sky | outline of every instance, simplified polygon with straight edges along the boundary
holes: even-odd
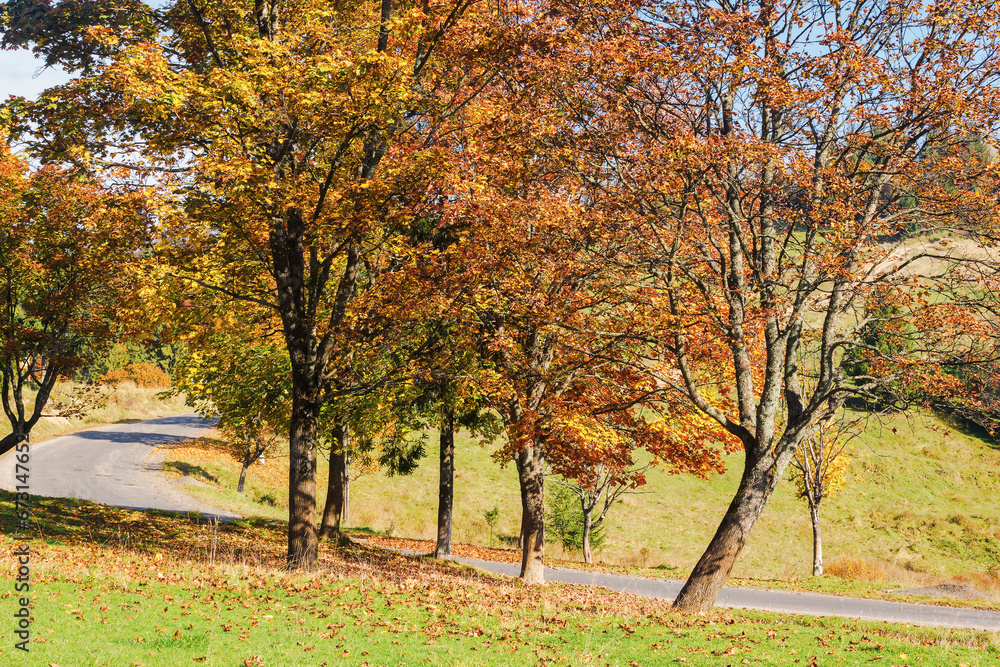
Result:
[[[34,58],[29,50],[18,50],[16,51],[0,51],[0,101],[6,100],[9,94],[19,95],[29,98],[34,98],[46,88],[66,82],[70,76],[60,68],[54,68],[42,69],[42,62]]]

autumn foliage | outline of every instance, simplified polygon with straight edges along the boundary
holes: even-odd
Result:
[[[327,416],[342,422],[352,401],[377,406],[388,416],[431,379],[464,405],[494,410],[507,433],[495,459],[517,468],[522,500],[522,578],[543,581],[545,476],[553,471],[592,490],[609,471],[628,487],[643,483],[634,464],[640,450],[673,471],[705,475],[720,469],[723,451],[745,451],[742,484],[677,603],[686,610],[703,610],[712,604],[788,464],[850,398],[904,407],[918,397],[950,395],[957,387],[955,367],[986,367],[996,359],[996,193],[1000,187],[994,137],[1000,121],[1000,17],[993,3],[825,2],[504,2],[344,3],[255,1],[130,6],[106,21],[86,2],[35,22],[9,17],[6,44],[24,44],[79,71],[79,79],[34,101],[11,101],[25,145],[39,157],[83,170],[115,169],[115,177],[159,192],[157,257],[148,267],[183,319],[216,333],[220,322],[238,331],[220,350],[232,360],[243,354],[231,341],[274,340],[290,399],[287,429],[291,452],[288,564],[309,568],[317,562],[315,455]],[[213,358],[196,359],[211,375]]]
[[[61,169],[52,165],[34,168],[3,145],[0,149],[0,367],[3,379],[2,402],[12,432],[0,442],[0,453],[25,440],[39,419],[57,380],[89,362],[91,355],[107,347],[115,334],[115,321],[133,291],[143,280],[136,268],[133,253],[142,246],[148,235],[150,201],[144,193],[123,189],[86,176],[73,169]],[[32,385],[37,391],[33,404],[26,403],[25,390]]]
[[[125,369],[108,372],[99,377],[100,384],[116,385],[126,381],[133,382],[137,387],[152,388],[168,388],[171,384],[170,377],[161,369],[149,363],[139,362],[130,365]]]

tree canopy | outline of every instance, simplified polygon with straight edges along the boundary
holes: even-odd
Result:
[[[109,346],[118,330],[117,321],[129,308],[133,293],[144,281],[135,253],[147,245],[152,223],[152,203],[144,193],[120,189],[77,172],[51,165],[34,168],[4,145],[0,147],[0,366],[3,408],[12,432],[0,441],[0,454],[29,438],[30,430],[40,419],[56,381],[91,361],[93,356]],[[28,390],[36,393],[29,402]]]
[[[738,3],[721,0],[489,3],[470,0],[344,4],[305,0],[175,2],[156,8],[133,2],[108,11],[89,1],[6,3],[4,45],[27,45],[80,77],[33,100],[10,100],[4,110],[12,132],[35,159],[161,194],[156,216],[158,275],[172,280],[176,302],[243,303],[278,333],[290,399],[289,566],[316,564],[316,452],[325,408],[341,425],[353,401],[387,408],[430,379],[470,406],[493,408],[507,432],[496,459],[516,464],[522,495],[522,578],[540,583],[544,553],[544,475],[552,470],[592,487],[596,469],[630,470],[634,451],[641,448],[676,470],[705,475],[721,467],[721,451],[744,450],[744,475],[729,510],[676,603],[688,611],[710,607],[795,451],[854,397],[901,406],[918,397],[947,396],[958,387],[955,368],[996,362],[998,162],[990,157],[1000,121],[1000,16],[994,3],[875,0]]]

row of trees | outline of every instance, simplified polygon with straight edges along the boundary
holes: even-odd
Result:
[[[848,398],[947,396],[957,383],[945,369],[994,360],[996,163],[968,147],[997,135],[997,7],[985,2],[914,3],[889,0],[764,2],[683,0],[674,3],[393,1],[348,4],[298,0],[119,3],[111,13],[92,0],[12,0],[3,7],[4,46],[26,46],[79,76],[35,100],[8,100],[4,115],[22,150],[56,170],[99,184],[108,197],[142,197],[146,223],[120,221],[114,229],[143,229],[150,238],[144,254],[119,254],[125,264],[141,266],[148,323],[181,326],[211,375],[224,365],[281,381],[290,450],[288,565],[309,568],[317,559],[316,450],[328,423],[332,440],[398,432],[421,420],[441,426],[442,497],[451,487],[449,432],[466,415],[495,415],[505,434],[496,457],[517,467],[522,499],[522,579],[543,581],[545,474],[551,471],[595,489],[600,471],[634,471],[633,452],[644,449],[673,470],[704,475],[720,468],[722,451],[744,451],[744,473],[733,502],[675,604],[690,611],[710,607],[796,449],[834,417]],[[266,372],[253,365],[257,345],[278,351]]]

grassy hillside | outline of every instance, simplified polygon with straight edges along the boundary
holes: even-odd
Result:
[[[1000,489],[1000,451],[995,443],[962,432],[935,416],[921,413],[869,422],[864,433],[853,442],[852,479],[843,493],[826,501],[822,511],[826,561],[830,572],[853,577],[919,582],[934,576],[963,578],[983,590],[1000,591],[996,577],[1000,550],[1000,510],[995,501]],[[704,480],[654,469],[642,493],[628,496],[611,511],[605,544],[596,554],[599,562],[662,569],[680,576],[692,567],[711,537],[737,486],[741,460],[732,456],[727,473]],[[351,525],[368,527],[397,536],[430,539],[435,535],[437,480],[435,441],[431,438],[427,457],[414,475],[408,477],[362,476],[351,487]],[[287,459],[275,457],[251,470],[244,499],[234,493],[239,466],[220,450],[220,441],[205,440],[167,453],[168,468],[189,472],[218,488],[195,489],[203,498],[247,515],[286,518]],[[491,459],[491,450],[460,436],[457,445],[455,540],[485,546],[490,536],[483,514],[497,505],[500,511],[499,534],[516,535],[520,515],[516,475],[512,465],[502,467]],[[734,572],[737,577],[784,580],[809,577],[811,570],[811,528],[805,503],[794,496],[794,485],[785,481],[770,502]],[[321,465],[321,504],[325,497],[325,465]],[[550,544],[549,554],[574,558]]]

